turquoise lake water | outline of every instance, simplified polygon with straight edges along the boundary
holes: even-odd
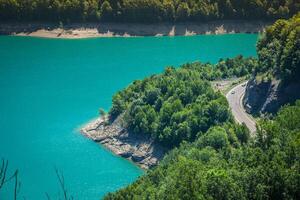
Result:
[[[10,162],[10,169],[19,169],[21,182],[20,197],[24,196],[30,200],[38,200],[45,199],[45,192],[49,193],[55,200],[60,192],[54,170],[55,166],[64,173],[66,184],[75,199],[86,200],[95,200],[100,198],[108,192],[116,190],[130,183],[144,172],[131,163],[114,155],[98,145],[80,135],[78,128],[83,124],[97,116],[100,106],[106,110],[110,108],[112,95],[117,91],[125,87],[132,81],[162,71],[166,66],[177,65],[198,60],[216,62],[223,57],[231,57],[241,54],[247,56],[256,56],[255,45],[258,36],[254,34],[235,34],[237,35],[174,37],[108,38],[70,40],[4,36],[0,36],[0,158],[7,158]],[[0,200],[10,200],[12,191],[11,185],[7,185],[0,195]]]

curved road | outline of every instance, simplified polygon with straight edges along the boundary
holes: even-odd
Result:
[[[226,97],[229,103],[229,105],[231,109],[235,119],[238,123],[245,123],[246,125],[249,129],[252,135],[253,134],[256,132],[256,125],[255,120],[250,117],[246,112],[243,106],[242,101],[243,98],[245,93],[247,81],[243,83],[236,86],[232,89],[226,94]]]

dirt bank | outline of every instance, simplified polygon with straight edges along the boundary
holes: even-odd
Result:
[[[0,34],[5,35],[14,35],[29,36],[55,38],[67,38],[71,39],[97,37],[120,37],[143,36],[187,36],[203,34],[215,34],[238,33],[258,33],[264,31],[265,27],[272,22],[254,21],[230,20],[226,21],[222,21],[215,21],[204,23],[170,23],[148,24],[124,23],[80,23],[63,25],[40,23],[30,23],[26,24],[22,23],[0,23]]]

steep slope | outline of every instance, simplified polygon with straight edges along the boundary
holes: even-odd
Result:
[[[300,13],[289,20],[279,20],[273,25],[266,29],[266,33],[260,40],[257,45],[259,60],[258,68],[256,68],[255,75],[249,82],[247,86],[246,93],[243,103],[247,109],[247,111],[253,114],[270,113],[276,113],[281,106],[287,103],[291,103],[300,98],[300,91],[299,93],[300,85]]]

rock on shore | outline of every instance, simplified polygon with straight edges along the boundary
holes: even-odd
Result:
[[[94,141],[103,145],[114,153],[131,161],[139,165],[141,168],[146,169],[150,168],[158,164],[158,163],[163,157],[166,151],[163,147],[158,144],[152,139],[144,135],[138,135],[130,133],[124,128],[123,128],[120,117],[110,124],[107,123],[107,119],[105,118],[99,118],[90,122],[82,128],[81,127],[81,132],[86,136]]]

